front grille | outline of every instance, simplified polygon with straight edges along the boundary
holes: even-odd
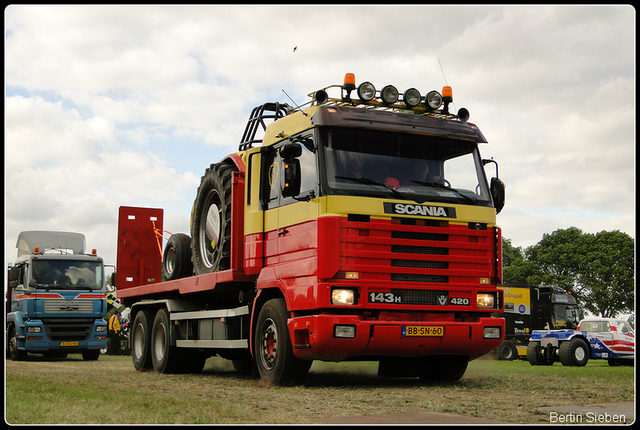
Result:
[[[497,230],[493,228],[479,229],[470,227],[469,223],[457,223],[451,221],[405,218],[381,219],[350,215],[340,220],[340,264],[343,270],[358,271],[361,282],[381,283],[391,288],[414,288],[419,290],[440,289],[444,288],[444,284],[451,288],[479,286],[479,277],[496,277],[499,257],[497,253]],[[437,304],[433,299],[416,301],[416,302]]]
[[[56,299],[52,300],[45,300],[44,305],[44,313],[92,313],[94,309],[94,300],[82,299],[69,300],[61,299]]]
[[[54,341],[81,341],[89,339],[93,326],[95,320],[86,318],[78,319],[71,319],[66,318],[62,319],[43,319],[43,323],[49,340]]]
[[[401,297],[400,303],[411,305],[448,305],[448,291],[424,290],[402,289],[392,289],[391,291],[395,297]]]
[[[391,274],[391,281],[417,282],[434,283],[448,283],[449,280],[447,276],[428,275],[416,274],[400,274],[395,273]]]

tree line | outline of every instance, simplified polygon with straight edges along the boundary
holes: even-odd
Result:
[[[585,233],[578,228],[573,227],[566,229],[559,229],[550,234],[544,234],[541,241],[534,245],[526,248],[514,247],[509,239],[503,237],[503,284],[556,285],[570,292],[577,300],[582,309],[603,317],[614,317],[623,313],[634,312],[634,239],[627,234],[619,231],[602,231],[595,234]]]

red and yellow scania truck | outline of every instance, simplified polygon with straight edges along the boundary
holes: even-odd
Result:
[[[132,308],[131,346],[135,369],[153,368],[160,373],[201,371],[207,358],[216,355],[229,359],[239,368],[253,368],[269,384],[293,384],[303,380],[313,361],[378,360],[380,376],[415,376],[427,381],[455,381],[463,376],[468,363],[500,346],[504,335],[504,320],[490,315],[503,309],[503,292],[496,287],[501,283],[501,233],[495,217],[504,205],[504,185],[497,176],[487,181],[484,165],[477,146],[487,141],[478,128],[467,121],[470,113],[463,108],[451,114],[452,92],[450,87],[423,95],[413,87],[402,94],[390,84],[378,91],[369,81],[356,86],[354,74],[347,74],[343,85],[333,85],[310,94],[311,101],[299,107],[271,102],[253,109],[237,152],[210,166],[202,178],[191,213],[191,234],[172,234],[162,255],[155,240],[162,227],[162,209],[120,207],[117,285],[118,297]]]

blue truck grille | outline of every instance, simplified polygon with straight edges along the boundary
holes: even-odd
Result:
[[[49,340],[54,341],[83,341],[89,339],[94,323],[94,319],[42,319]]]

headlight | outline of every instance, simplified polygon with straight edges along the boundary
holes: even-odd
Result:
[[[485,327],[484,329],[483,338],[486,339],[500,339],[501,337],[501,328],[499,327]]]
[[[431,110],[435,110],[439,108],[442,104],[443,100],[442,101],[442,96],[436,91],[430,91],[425,97],[425,104],[427,108]]]
[[[39,326],[30,326],[28,327],[27,328],[27,333],[40,333],[42,332],[42,328]]]
[[[374,86],[374,85],[369,82],[365,82],[361,84],[360,85],[357,90],[358,97],[362,100],[366,101],[370,101],[374,98],[376,94],[376,90]]]
[[[381,96],[384,103],[388,104],[392,104],[396,102],[398,100],[399,96],[398,90],[393,86],[391,85],[386,85],[381,91]]]
[[[95,332],[106,332],[107,330],[107,326],[105,325],[98,325],[100,326],[96,326],[95,330],[97,331]]]
[[[421,100],[421,96],[419,91],[418,90],[414,88],[409,88],[411,89],[406,90],[403,95],[403,100],[407,107],[411,108],[415,107],[419,104]]]
[[[332,304],[337,305],[356,305],[356,292],[352,289],[334,288],[331,292],[331,300]]]
[[[491,309],[495,308],[496,300],[496,296],[492,293],[478,293],[477,296],[477,307],[480,309]]]

